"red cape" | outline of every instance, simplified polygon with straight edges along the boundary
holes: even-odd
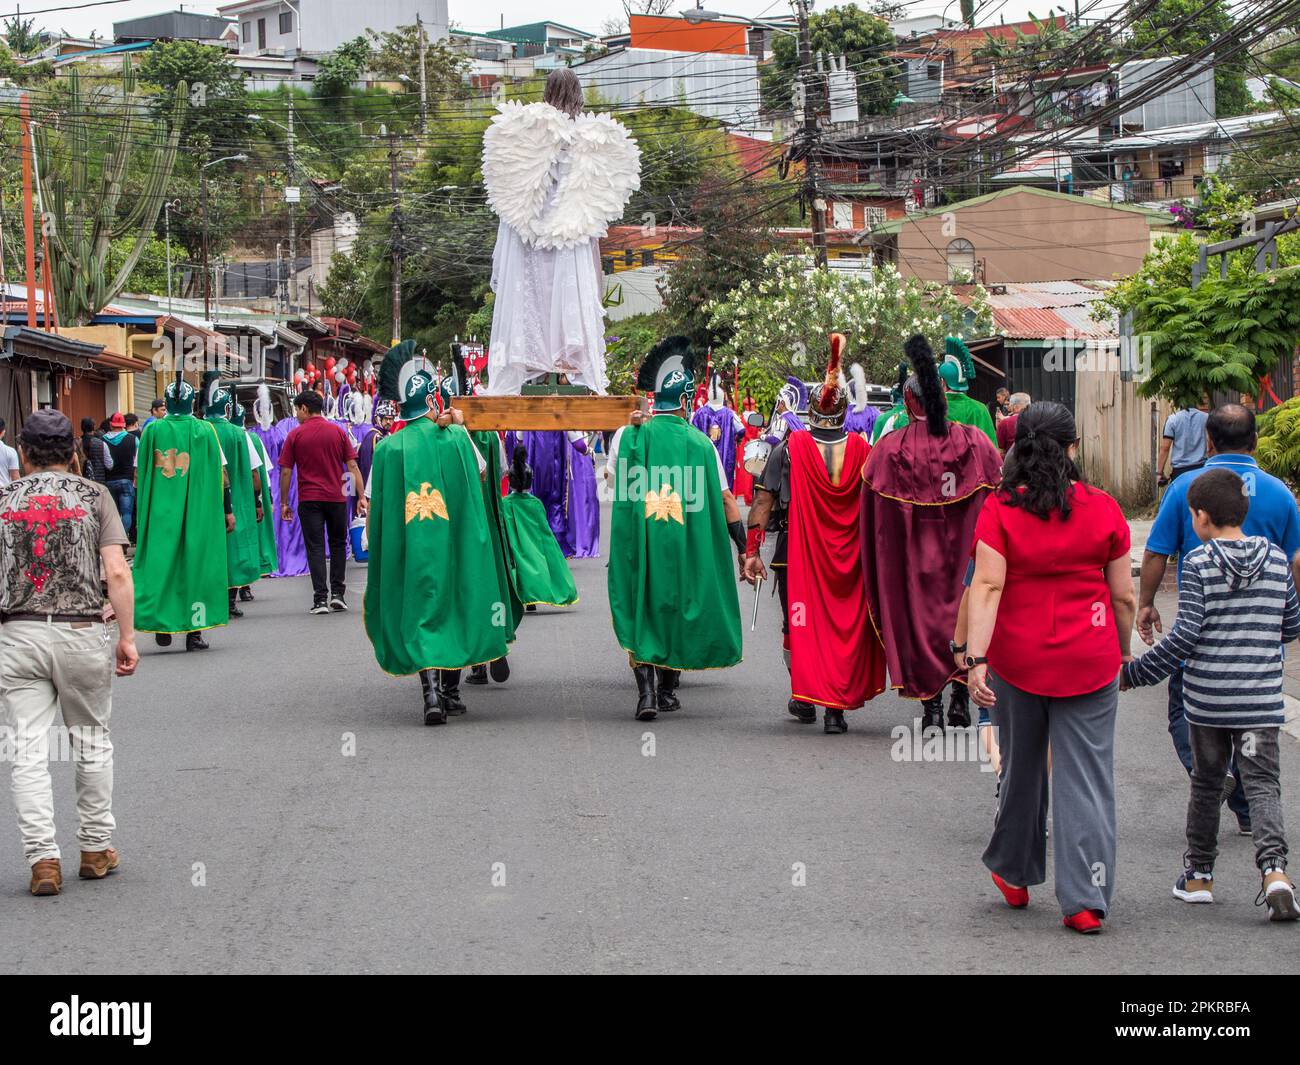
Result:
[[[982,430],[949,422],[947,436],[934,437],[923,419],[883,436],[876,444],[863,471],[861,518],[862,565],[870,618],[884,645],[891,684],[909,698],[930,698],[961,672],[956,669],[947,645],[953,635],[976,522],[987,492],[1000,481],[1000,453]]]
[[[874,629],[866,620],[867,602],[862,572],[859,515],[863,484],[859,473],[871,449],[859,434],[848,435],[839,484],[831,482],[820,448],[810,433],[793,433],[788,436],[791,499],[788,514],[788,590],[792,688],[794,698],[825,707],[854,710],[885,688],[885,656]]]

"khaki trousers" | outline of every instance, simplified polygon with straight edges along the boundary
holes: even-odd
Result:
[[[11,621],[0,627],[0,708],[5,732],[4,745],[13,762],[11,787],[28,864],[47,858],[58,858],[51,779],[49,769],[51,730],[58,710],[66,729],[55,732],[58,757],[72,757],[75,767],[80,850],[101,852],[109,847],[115,824],[111,811],[113,775],[113,750],[109,735],[114,658],[113,630],[103,623],[66,623],[42,621]]]

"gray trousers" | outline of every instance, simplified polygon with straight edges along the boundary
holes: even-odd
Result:
[[[1116,825],[1113,764],[1114,728],[1118,697],[1118,681],[1086,695],[1063,698],[1034,695],[1018,689],[989,672],[989,682],[998,699],[990,715],[1002,753],[1002,777],[994,832],[983,857],[984,865],[1014,886],[1032,886],[1046,880],[1046,817],[1048,809],[1048,753],[1051,749],[1052,831],[1056,896],[1066,916],[1088,909],[1108,913],[1116,867]]]
[[[1212,872],[1216,856],[1223,780],[1235,748],[1237,755],[1237,771],[1248,803],[1257,864],[1261,869],[1270,867],[1285,868],[1288,850],[1284,835],[1281,803],[1278,728],[1231,729],[1199,725],[1189,722],[1188,730],[1193,762],[1187,820],[1188,864],[1194,871]]]

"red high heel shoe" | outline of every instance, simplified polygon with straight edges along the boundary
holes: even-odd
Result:
[[[992,879],[1007,903],[1012,908],[1025,908],[1029,903],[1029,894],[1026,887],[1012,887],[996,873],[991,873]]]
[[[1072,915],[1068,915],[1063,918],[1063,925],[1081,934],[1092,934],[1099,933],[1103,927],[1098,911],[1092,910],[1084,910]]]

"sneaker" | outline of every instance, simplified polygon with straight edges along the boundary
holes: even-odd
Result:
[[[1238,817],[1238,834],[1242,836],[1249,837],[1253,836],[1252,824],[1248,815]]]
[[[1099,911],[1091,910],[1084,910],[1072,915],[1066,915],[1063,919],[1064,926],[1081,934],[1096,934],[1102,930],[1102,923]]]
[[[117,851],[111,847],[101,852],[81,852],[79,875],[80,879],[102,879],[119,867],[119,856]]]
[[[310,612],[313,615],[324,615],[330,613],[330,607],[324,602],[317,602],[311,607]]]
[[[1273,868],[1264,871],[1262,885],[1255,904],[1267,906],[1269,920],[1275,922],[1300,920],[1300,909],[1298,909],[1293,886],[1284,870]]]
[[[329,602],[329,609],[334,612],[348,612],[348,606],[345,600],[342,596],[333,596]]]
[[[1203,871],[1194,871],[1189,868],[1182,873],[1177,880],[1173,890],[1173,896],[1187,903],[1209,904],[1213,902],[1212,889],[1212,873]]]
[[[991,873],[992,879],[1009,906],[1016,909],[1028,907],[1029,902],[1029,894],[1026,887],[1013,887],[995,873]]]
[[[62,883],[61,862],[56,858],[38,860],[31,867],[30,893],[34,896],[51,896],[60,894]]]

